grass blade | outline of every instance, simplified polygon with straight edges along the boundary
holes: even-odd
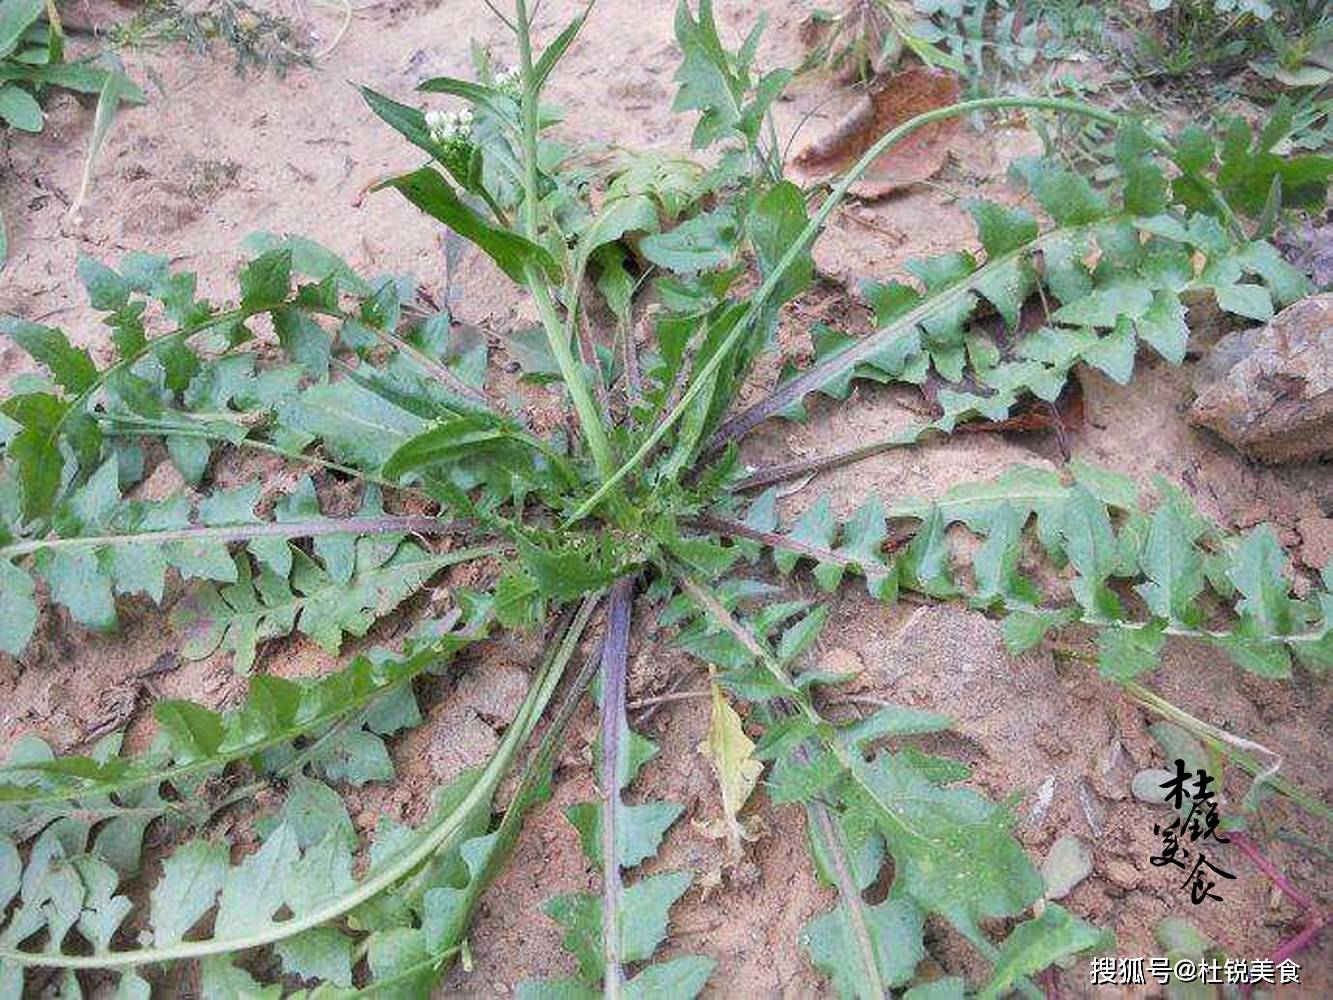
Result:
[[[78,218],[91,188],[95,163],[122,103],[127,102],[136,103],[142,100],[142,94],[118,66],[109,72],[100,91],[87,155],[85,159],[79,190],[67,213],[72,218]]]

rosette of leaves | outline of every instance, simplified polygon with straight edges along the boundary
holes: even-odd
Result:
[[[753,499],[734,445],[769,416],[793,415],[810,391],[841,397],[854,377],[915,381],[933,369],[955,393],[934,431],[1056,391],[1078,359],[1128,379],[1140,339],[1173,361],[1183,350],[1182,295],[1211,294],[1225,310],[1256,317],[1300,291],[1300,279],[1240,229],[1221,174],[1145,128],[1074,101],[997,97],[930,111],[887,132],[817,205],[781,177],[769,112],[789,74],[756,68],[757,34],[728,51],[706,2],[678,9],[678,109],[699,114],[693,140],[715,166],[667,153],[603,160],[561,143],[542,89],[589,15],[586,10],[535,53],[529,5],[516,0],[517,84],[481,64],[478,80],[430,79],[423,90],[471,105],[470,129],[439,145],[416,107],[366,90],[368,105],[421,151],[426,163],[384,183],[474,246],[531,296],[541,328],[503,343],[531,378],[569,402],[568,430],[543,436],[485,384],[486,351],[443,316],[421,312],[400,280],[364,281],[330,252],[301,239],[260,236],[232,307],[198,300],[193,279],[148,256],[80,267],[115,351],[101,368],[62,331],[11,318],[4,328],[48,373],[22,378],[4,404],[0,618],[7,650],[21,650],[37,624],[39,589],[92,627],[111,628],[118,593],[170,597],[195,654],[228,648],[245,667],[263,642],[298,630],[332,649],[356,640],[454,561],[475,559],[487,596],[452,595],[460,618],[428,627],[396,653],[358,654],[344,671],[305,685],[256,675],[246,705],[230,716],[172,702],[156,712],[161,736],[145,754],[54,758],[28,747],[4,770],[11,848],[0,853],[1,953],[11,987],[28,967],[150,969],[167,960],[200,959],[208,995],[298,987],[420,996],[460,952],[476,901],[502,863],[524,811],[544,792],[551,759],[591,672],[600,672],[599,799],[571,815],[601,876],[601,893],[557,896],[547,910],[564,928],[577,972],[536,992],[694,995],[709,976],[706,957],[651,963],[689,873],[624,876],[655,852],[675,807],[625,799],[645,746],[624,724],[634,614],[646,604],[718,678],[715,706],[732,749],[716,755],[725,829],[735,832],[744,778],[762,761],[773,801],[801,805],[816,865],[837,901],[806,928],[801,945],[842,995],[877,996],[915,981],[927,915],[949,920],[989,964],[983,994],[1029,991],[1033,973],[1103,942],[1101,933],[1057,906],[1034,912],[1041,881],[1011,833],[1008,811],[965,786],[966,769],[911,742],[948,724],[937,713],[900,707],[839,724],[821,714],[822,692],[840,679],[806,665],[827,613],[737,569],[769,550],[780,574],[804,565],[827,591],[858,575],[882,601],[904,590],[1001,612],[1016,649],[1060,625],[1094,630],[1110,677],[1146,674],[1167,639],[1219,642],[1245,667],[1269,675],[1328,663],[1328,594],[1296,599],[1271,533],[1234,539],[1206,526],[1165,486],[1151,511],[1114,475],[1020,471],[925,503],[865,504],[842,521],[823,503],[783,530],[774,494]],[[914,282],[871,286],[879,329],[855,341],[831,338],[815,361],[742,410],[737,395],[774,345],[779,311],[814,280],[809,247],[858,176],[892,143],[940,117],[1023,107],[1090,117],[1122,128],[1124,185],[1109,193],[1042,161],[1020,170],[1049,221],[994,204],[974,208],[984,257],[960,252],[913,266]],[[335,786],[390,779],[383,738],[416,721],[405,686],[491,624],[545,631],[547,654],[495,757],[441,790],[426,822],[355,841]],[[134,922],[110,860],[97,809],[180,832]],[[189,783],[219,774],[225,788],[277,787],[281,802],[235,865],[210,820],[219,802]],[[292,472],[281,492],[220,486],[218,457],[252,451]],[[554,713],[545,713],[582,639],[604,607],[601,643]],[[548,722],[503,817],[491,817],[491,798],[546,714]],[[150,462],[168,460],[199,497],[151,499],[142,483]],[[288,978],[262,987],[235,960],[269,951]],[[1063,571],[1066,586],[1046,595],[1031,582],[1023,560],[1040,557]],[[896,875],[887,898],[872,906],[861,895],[891,857]],[[948,539],[965,528],[981,540],[964,568]],[[958,996],[968,984],[954,978],[915,989]],[[1031,308],[1046,309],[1040,331],[1018,329]],[[730,702],[747,702],[753,746]],[[1001,941],[993,917],[1019,920]],[[592,335],[607,314],[609,348]]]

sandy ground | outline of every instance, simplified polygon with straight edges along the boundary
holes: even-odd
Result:
[[[0,278],[0,309],[59,326],[104,356],[109,345],[71,276],[80,254],[111,260],[136,248],[161,253],[198,272],[204,291],[224,299],[250,231],[299,232],[331,247],[364,272],[408,271],[438,293],[445,283],[442,231],[391,193],[360,197],[378,176],[417,164],[413,151],[370,115],[347,80],[405,98],[424,77],[469,74],[468,37],[510,60],[507,35],[478,1],[389,0],[362,12],[331,59],[281,78],[235,76],[223,52],[204,58],[179,50],[125,54],[132,74],[146,83],[151,102],[120,119],[99,162],[96,190],[77,223],[65,215],[78,180],[92,110],[65,96],[51,101],[46,132],[9,140],[0,163],[0,204],[10,222],[11,262]],[[1161,763],[1145,725],[1154,720],[1089,670],[1039,649],[1016,660],[1003,652],[996,623],[959,607],[876,606],[849,585],[838,598],[818,656],[861,667],[860,693],[950,713],[960,725],[941,745],[974,766],[977,785],[996,797],[1017,796],[1018,835],[1038,859],[1062,833],[1093,843],[1095,872],[1064,901],[1075,913],[1115,930],[1121,955],[1155,955],[1152,928],[1166,914],[1188,916],[1233,957],[1262,958],[1291,931],[1295,914],[1247,859],[1228,853],[1237,876],[1220,903],[1195,908],[1150,862],[1154,812],[1128,795],[1134,771]],[[1316,567],[1329,557],[1333,484],[1326,468],[1261,470],[1183,422],[1190,375],[1144,357],[1130,388],[1086,375],[1087,420],[1067,441],[1073,454],[1129,472],[1144,483],[1160,472],[1187,488],[1205,512],[1229,528],[1271,518],[1298,563]],[[144,691],[226,705],[244,689],[225,662],[198,662],[146,680],[138,675],[174,647],[159,610],[131,603],[118,636],[94,637],[49,614],[23,661],[0,660],[0,746],[22,733],[39,732],[61,749],[82,747],[86,733],[144,703]],[[707,896],[695,889],[676,907],[666,955],[697,951],[718,959],[712,996],[816,996],[831,992],[795,947],[801,925],[831,900],[812,878],[801,815],[769,805],[760,793],[750,808],[766,829],[747,862]],[[957,135],[949,162],[932,183],[875,205],[851,204],[836,215],[815,256],[827,283],[787,317],[781,343],[789,355],[809,354],[806,320],[824,309],[838,284],[860,277],[889,278],[911,256],[973,242],[959,196],[1014,196],[1001,179],[1009,157],[1036,149],[1036,137],[1013,126]],[[589,716],[576,727],[560,767],[554,799],[530,818],[513,862],[484,903],[471,940],[475,968],[448,975],[449,994],[501,996],[526,977],[567,974],[574,965],[539,906],[550,895],[596,884],[561,809],[591,795]],[[563,132],[573,140],[684,149],[693,122],[669,114],[677,59],[668,0],[604,0],[551,83],[550,96],[570,110]],[[382,810],[408,820],[420,818],[433,785],[489,752],[524,688],[538,640],[522,636],[498,639],[461,661],[458,679],[427,691],[428,722],[394,747],[403,778],[394,788],[356,792],[350,806],[364,830]],[[1327,801],[1328,690],[1302,673],[1286,684],[1244,677],[1209,650],[1178,646],[1153,683],[1178,705],[1282,752],[1287,775]],[[823,477],[786,502],[792,515],[826,491],[843,512],[867,496],[929,495],[1016,462],[1059,463],[1054,438],[971,435],[940,445],[885,455]],[[643,726],[663,747],[631,796],[675,798],[688,808],[650,869],[688,867],[703,875],[718,869],[721,849],[691,822],[716,814],[716,791],[706,762],[695,750],[708,725],[705,701],[664,705]],[[815,405],[807,425],[777,424],[753,436],[747,457],[774,461],[831,449],[915,418],[898,392],[858,388],[856,406]],[[527,303],[477,254],[454,275],[455,316],[492,334],[531,324]],[[1328,836],[1290,807],[1273,801],[1262,817],[1275,863],[1328,905],[1327,863],[1292,840]],[[639,608],[631,698],[652,696],[685,671],[684,690],[704,687],[704,677]],[[802,3],[719,3],[723,34],[738,42],[759,7],[772,15],[760,59],[771,65],[798,61]],[[811,112],[813,130],[833,121],[846,103],[818,83],[801,83],[777,115],[785,137]],[[927,943],[944,969],[982,974],[970,952],[942,924],[930,923]],[[270,650],[266,663],[286,674],[327,669],[329,657],[294,639]],[[1304,996],[1333,996],[1327,950],[1305,953]],[[570,0],[546,0],[537,23],[539,37],[552,37],[577,6]],[[1061,974],[1062,994],[1087,993],[1085,966]],[[0,371],[22,372],[27,358],[8,344],[0,349]],[[1039,787],[1055,791],[1041,818],[1030,815]],[[1200,315],[1193,318],[1200,344],[1216,333]],[[812,582],[797,576],[790,589],[816,598]],[[96,24],[109,10],[93,4],[84,16]],[[225,464],[220,477],[256,473]],[[316,25],[328,36],[335,20],[321,15]]]

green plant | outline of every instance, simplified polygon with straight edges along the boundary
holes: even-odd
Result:
[[[1139,60],[1154,74],[1176,77],[1210,68],[1235,69],[1248,62],[1255,71],[1288,87],[1319,87],[1328,81],[1332,24],[1326,3],[1306,0],[1149,0],[1148,6],[1154,17],[1154,31],[1139,33]]]
[[[215,42],[220,42],[232,50],[236,72],[243,73],[252,69],[263,72],[271,69],[281,76],[292,66],[310,64],[311,56],[299,43],[297,30],[288,18],[256,7],[242,0],[226,0],[205,4],[168,0],[148,0],[126,21],[116,24],[110,32],[113,43],[119,47],[141,48],[181,41],[197,52],[207,52]]]
[[[63,33],[55,5],[47,0],[0,0],[0,126],[33,133],[42,131],[44,119],[40,101],[53,88],[99,95],[98,119],[109,123],[121,102],[142,103],[144,95],[109,57],[103,57],[101,66],[92,60],[65,61]],[[0,216],[0,269],[8,256],[4,217]],[[80,201],[86,191],[96,150],[92,148],[88,156]]]
[[[1042,898],[1042,880],[1011,834],[1009,811],[962,785],[969,769],[910,742],[949,726],[946,716],[896,705],[840,725],[820,709],[839,677],[808,664],[828,608],[788,596],[756,567],[766,557],[782,575],[802,566],[828,592],[855,575],[882,601],[907,591],[1003,613],[1005,638],[1017,650],[1066,625],[1093,629],[1103,675],[1137,686],[1168,640],[1215,642],[1250,672],[1285,677],[1295,659],[1318,671],[1333,661],[1333,577],[1299,600],[1270,528],[1237,539],[1209,525],[1165,482],[1148,510],[1126,477],[1078,464],[1065,473],[1019,468],[931,500],[867,501],[843,519],[823,500],[781,528],[776,495],[756,486],[863,457],[865,449],[780,469],[743,469],[736,443],[767,418],[797,418],[810,392],[843,398],[854,379],[917,382],[932,368],[955,385],[930,433],[947,433],[961,420],[1004,415],[1024,394],[1053,399],[1078,358],[1128,379],[1140,338],[1174,362],[1184,353],[1183,296],[1212,295],[1223,310],[1261,317],[1305,288],[1267,244],[1246,237],[1217,164],[1191,135],[1174,143],[1077,101],[995,97],[928,112],[886,133],[810,214],[804,194],[782,177],[767,113],[790,75],[754,69],[755,34],[735,53],[722,46],[708,1],[678,8],[678,109],[699,113],[693,143],[716,157],[708,170],[675,155],[636,155],[600,166],[552,137],[559,113],[540,101],[543,86],[589,15],[586,9],[537,56],[527,3],[516,0],[517,71],[426,81],[423,91],[463,99],[470,113],[439,116],[364,90],[370,108],[430,158],[426,166],[383,182],[489,256],[535,303],[542,330],[507,342],[530,376],[568,395],[578,433],[539,436],[486,389],[486,346],[465,339],[444,314],[419,315],[400,281],[365,282],[330,252],[299,238],[258,237],[233,308],[197,299],[194,278],[143,254],[79,269],[118,353],[103,369],[61,331],[11,317],[3,329],[51,373],[19,380],[3,405],[6,460],[0,485],[0,640],[18,653],[38,625],[35,578],[79,623],[114,628],[116,594],[164,595],[167,569],[196,582],[173,616],[196,656],[227,647],[239,669],[253,669],[258,642],[300,630],[335,650],[459,561],[476,561],[491,586],[453,592],[451,613],[422,623],[397,652],[366,652],[329,677],[299,683],[256,674],[245,703],[223,716],[180,700],[157,704],[158,739],[137,755],[108,740],[87,757],[55,757],[39,741],[20,742],[0,771],[0,982],[14,994],[27,967],[120,969],[127,995],[148,989],[134,969],[200,958],[205,995],[245,994],[319,981],[318,995],[421,996],[465,948],[470,913],[504,859],[526,810],[545,793],[552,755],[594,670],[600,672],[599,799],[568,814],[603,876],[602,893],[556,897],[547,905],[578,965],[574,978],[522,986],[529,997],[695,995],[712,969],[704,956],[651,963],[689,873],[661,873],[624,884],[624,873],[652,856],[681,808],[665,801],[625,805],[621,792],[656,750],[624,721],[629,639],[636,606],[645,604],[715,676],[708,752],[719,778],[722,837],[738,853],[746,830],[739,814],[764,764],[770,801],[805,810],[816,869],[838,901],[806,927],[800,945],[843,996],[879,996],[914,982],[929,914],[950,922],[992,966],[981,996],[1036,992],[1028,976],[1106,940],[1102,932]],[[940,117],[1018,108],[1084,115],[1121,128],[1122,184],[1109,194],[1051,162],[1024,163],[1019,173],[1051,221],[990,203],[973,206],[985,260],[957,252],[912,264],[918,283],[868,286],[878,330],[857,341],[821,330],[819,357],[736,414],[736,392],[773,342],[781,308],[811,285],[810,244],[858,174],[897,139]],[[361,877],[352,877],[356,833],[333,785],[391,779],[384,738],[420,721],[412,683],[497,627],[543,629],[549,650],[494,758],[438,792],[430,817],[413,829],[382,823]],[[215,452],[258,451],[361,489],[356,515],[326,515],[312,478],[281,495],[204,485]],[[263,845],[234,863],[208,821],[265,787],[286,788],[282,805],[255,825]],[[123,926],[134,904],[118,890],[138,872],[148,824],[175,834],[134,947]],[[127,498],[155,441],[203,500]],[[264,948],[286,979],[263,988],[232,960]],[[571,681],[569,665],[603,605],[601,646]],[[490,815],[495,788],[515,768],[524,776],[502,816]],[[1023,572],[1030,557],[1064,571],[1046,592]],[[649,288],[657,301],[650,345],[633,336]],[[862,898],[892,858],[894,883],[881,903]],[[957,977],[915,987],[908,995],[963,995]],[[562,682],[566,693],[521,768],[519,761]],[[1020,310],[1033,302],[1046,311],[1040,329],[1020,334]],[[257,323],[271,323],[280,358],[258,348]],[[752,743],[729,699],[748,701]],[[610,348],[589,328],[605,307]],[[950,541],[965,531],[980,541],[969,556]],[[994,918],[1021,920],[997,941]]]
[[[963,63],[926,41],[910,12],[910,6],[897,0],[851,0],[843,10],[837,12],[815,9],[802,25],[803,39],[810,50],[802,69],[827,68],[840,77],[865,81],[893,70],[905,53],[910,52],[931,68],[938,66],[962,72]]]
[[[1258,52],[1249,65],[1258,73],[1288,87],[1322,88],[1333,79],[1333,16],[1325,3],[1312,1],[1280,3],[1277,16],[1263,22],[1262,29],[1268,52]]]
[[[1040,58],[1057,58],[1069,52],[1067,40],[1089,31],[1087,8],[1076,7],[1078,13],[1062,18],[1063,10],[1047,11],[1047,4],[1039,4],[1032,9],[1003,0],[914,0],[913,7],[920,16],[915,29],[922,38],[948,53],[953,64],[966,79],[968,95],[1001,92],[1001,81],[1026,71]]]

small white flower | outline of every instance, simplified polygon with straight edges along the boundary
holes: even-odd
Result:
[[[457,111],[445,111],[433,109],[426,112],[424,116],[428,131],[432,140],[442,145],[449,146],[457,144],[466,144],[470,141],[474,117],[470,107]]]
[[[521,73],[516,69],[502,70],[494,79],[494,85],[497,90],[516,100],[521,97],[522,86]]]

